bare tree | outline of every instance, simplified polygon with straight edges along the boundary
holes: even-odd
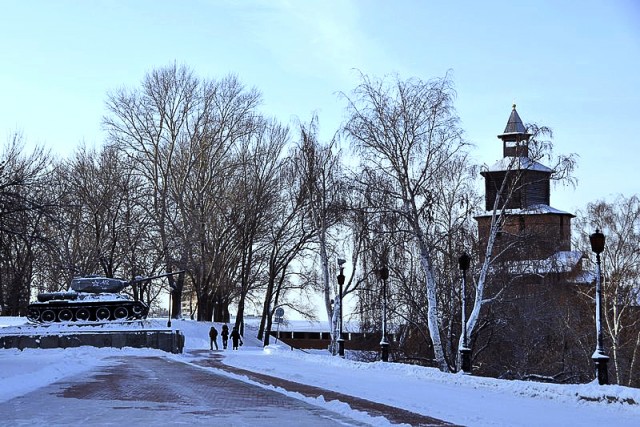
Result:
[[[338,320],[340,316],[339,298],[336,298],[335,286],[330,279],[329,259],[336,258],[331,256],[333,244],[331,233],[332,227],[336,226],[339,222],[342,209],[341,179],[342,169],[337,151],[337,143],[335,139],[326,144],[321,144],[317,137],[318,129],[318,119],[315,115],[308,125],[300,124],[300,139],[296,158],[297,172],[302,177],[304,195],[309,201],[309,212],[313,226],[317,231],[318,256],[320,268],[321,289],[327,314],[331,324],[331,343],[330,350],[335,356],[337,349],[337,343]]]
[[[275,218],[275,210],[279,197],[279,182],[281,159],[284,148],[288,140],[288,130],[275,122],[260,120],[256,125],[256,131],[240,143],[237,150],[238,166],[235,175],[236,179],[233,187],[234,213],[233,222],[239,244],[240,278],[240,290],[236,320],[236,326],[242,335],[244,331],[244,315],[245,303],[249,293],[261,284],[258,278],[267,261],[267,253],[269,252],[267,236],[272,222]]]
[[[191,138],[189,122],[197,107],[197,90],[198,82],[189,68],[174,66],[151,71],[144,79],[140,90],[129,90],[122,88],[108,95],[107,105],[108,115],[102,119],[109,136],[109,140],[129,155],[134,162],[135,168],[145,179],[145,189],[151,202],[148,207],[148,214],[154,221],[154,228],[160,240],[159,251],[162,257],[166,271],[171,271],[175,268],[183,268],[180,250],[175,247],[171,225],[174,220],[175,211],[172,207],[170,193],[173,183],[173,161],[180,141],[185,138]],[[170,277],[171,294],[173,303],[172,312],[174,317],[179,317],[182,288],[182,283],[177,283]]]
[[[46,224],[55,211],[56,201],[47,184],[53,167],[50,155],[38,146],[29,154],[23,153],[25,144],[22,134],[14,132],[0,154],[0,307],[3,315],[24,315],[30,298],[32,281],[37,272],[38,252],[49,244],[45,234]]]
[[[219,82],[201,81],[188,67],[174,65],[154,70],[145,77],[139,90],[121,89],[109,94],[107,105],[109,113],[103,120],[111,141],[116,144],[134,160],[135,168],[145,179],[145,190],[149,196],[148,214],[154,221],[154,228],[159,238],[158,250],[163,258],[166,271],[189,268],[189,246],[185,244],[184,233],[202,226],[202,217],[210,213],[204,207],[205,197],[218,197],[210,191],[217,169],[210,167],[209,162],[218,165],[224,164],[224,158],[237,140],[248,133],[246,126],[251,120],[252,112],[261,97],[256,90],[246,91],[233,75]],[[172,317],[180,317],[183,278],[181,274],[177,280],[169,278],[173,303]],[[183,216],[187,211],[187,205],[183,204],[181,209],[176,209],[185,188],[192,190],[188,217]],[[180,159],[182,167],[195,174],[190,186],[185,185],[192,175],[176,168],[174,163]],[[201,268],[192,279],[204,279],[211,274]],[[196,236],[202,238],[202,229]]]
[[[435,270],[433,225],[434,205],[440,203],[440,195],[432,191],[432,183],[442,179],[444,172],[455,158],[461,154],[466,146],[453,107],[454,94],[450,80],[446,78],[424,81],[417,79],[403,81],[396,77],[390,84],[384,80],[376,80],[363,75],[360,84],[348,99],[348,120],[344,129],[365,165],[383,177],[388,184],[382,190],[390,194],[390,204],[379,207],[393,213],[398,221],[405,225],[406,229],[419,249],[419,257],[424,278],[428,309],[428,326],[437,366],[444,371],[449,371],[439,329],[441,320],[437,298],[438,285]]]
[[[640,386],[638,375],[640,368],[640,288],[640,200],[637,194],[627,197],[620,195],[611,202],[599,201],[588,204],[584,213],[581,213],[578,227],[579,233],[576,244],[587,254],[591,253],[587,237],[598,228],[606,235],[606,247],[602,255],[603,279],[604,329],[610,340],[610,348],[616,383],[634,387]]]
[[[274,313],[277,308],[286,307],[308,318],[309,314],[302,305],[294,304],[287,300],[286,293],[296,288],[302,292],[306,286],[306,281],[301,279],[300,273],[292,279],[292,265],[304,265],[305,255],[315,241],[316,231],[309,214],[311,200],[306,196],[306,183],[303,176],[299,175],[294,159],[297,148],[292,148],[292,154],[283,163],[280,169],[278,187],[278,197],[264,242],[267,249],[266,279],[267,283],[260,325],[258,333],[258,339],[263,339],[264,345],[269,345]]]
[[[41,270],[43,280],[55,286],[66,286],[75,275],[100,274],[109,277],[132,277],[155,274],[159,266],[159,260],[155,258],[149,232],[150,218],[144,214],[144,200],[138,190],[141,181],[132,168],[129,160],[113,147],[105,146],[97,150],[81,146],[69,159],[60,163],[51,182],[51,192],[57,194],[60,206],[55,212],[55,220],[48,223],[48,230],[51,241],[55,243],[56,250],[48,250],[46,267]],[[154,303],[158,293],[157,289],[152,289],[145,283],[132,290],[135,298],[145,299],[148,304]]]
[[[260,100],[260,94],[254,89],[247,90],[235,76],[228,76],[220,80],[200,82],[197,90],[198,98],[185,137],[180,140],[172,172],[174,177],[170,195],[178,210],[173,227],[189,273],[190,284],[197,296],[198,320],[229,321],[229,306],[234,288],[233,284],[238,274],[239,245],[234,220],[242,205],[237,205],[237,176],[242,167],[242,160],[238,155],[240,147],[260,132],[260,119],[254,111]]]

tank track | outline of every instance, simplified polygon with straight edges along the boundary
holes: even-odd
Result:
[[[63,301],[49,301],[45,303],[33,303],[28,306],[27,318],[32,322],[39,323],[101,321],[121,321],[145,319],[148,315],[149,307],[144,303],[140,301],[131,301],[123,300],[94,302],[90,303],[85,302]]]

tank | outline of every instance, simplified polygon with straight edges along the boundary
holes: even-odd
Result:
[[[149,311],[148,305],[141,301],[136,301],[127,296],[119,293],[126,287],[158,278],[165,277],[181,273],[179,272],[162,274],[157,276],[143,278],[139,277],[130,281],[121,279],[96,276],[80,277],[72,279],[69,291],[61,292],[39,293],[36,301],[28,306],[27,319],[37,323],[98,321],[103,322],[145,319]]]

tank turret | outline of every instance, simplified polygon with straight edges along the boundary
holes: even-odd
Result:
[[[73,279],[70,286],[72,290],[76,292],[95,293],[117,293],[122,291],[125,287],[149,279],[138,278],[131,281],[126,281],[121,279],[90,276],[92,277],[82,277]]]
[[[30,321],[38,323],[85,321],[119,321],[143,319],[147,317],[149,309],[148,305],[142,301],[136,301],[127,296],[119,293],[127,287],[151,280],[183,273],[183,271],[168,273],[150,277],[138,277],[130,281],[121,279],[96,276],[91,276],[74,278],[71,282],[69,291],[41,293],[37,296],[38,301],[29,305],[27,317]]]

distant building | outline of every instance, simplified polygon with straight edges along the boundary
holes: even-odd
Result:
[[[185,286],[182,293],[181,302],[181,313],[183,317],[188,317],[192,319],[195,319],[197,315],[197,308],[198,306],[196,293],[192,286],[191,281],[186,281]]]
[[[275,338],[294,348],[305,349],[328,349],[331,342],[330,326],[329,322],[288,321],[284,321],[280,324],[274,323],[271,335]],[[345,322],[344,330],[341,336],[345,343],[346,350],[362,350],[375,351],[379,350],[380,345],[381,335],[379,331],[371,333],[361,332],[358,323]],[[389,333],[386,338],[393,343],[396,337],[394,333]]]

